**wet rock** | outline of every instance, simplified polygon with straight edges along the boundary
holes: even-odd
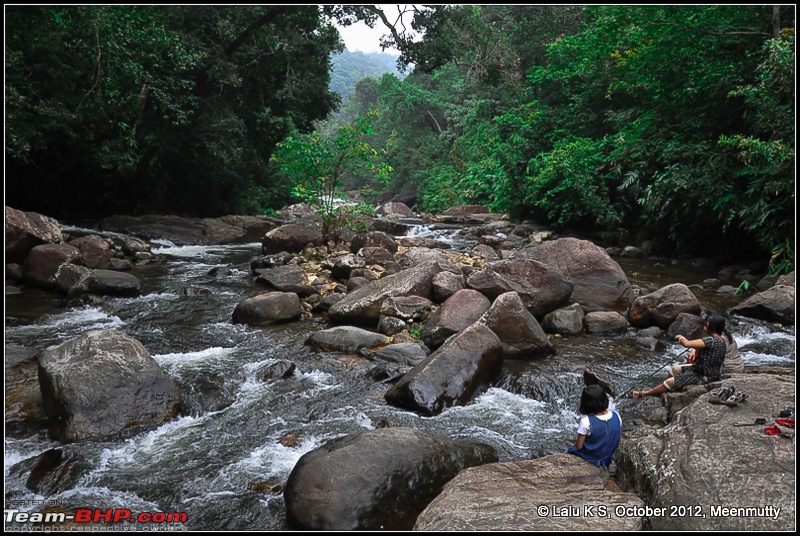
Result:
[[[63,236],[60,224],[55,219],[33,212],[24,212],[5,206],[5,263],[23,263],[31,249],[37,246],[45,244],[58,244],[63,242]]]
[[[37,375],[39,350],[6,343],[5,348],[5,423],[7,432],[27,425],[46,422],[47,416],[44,409]]]
[[[790,325],[794,324],[795,314],[795,287],[778,284],[763,292],[753,295],[729,310],[730,314],[737,315]]]
[[[262,241],[262,254],[269,255],[284,252],[297,253],[302,252],[307,246],[311,245],[315,247],[323,245],[323,238],[316,226],[295,224],[288,224],[276,228],[266,233]]]
[[[678,335],[682,335],[691,340],[701,338],[705,335],[704,321],[698,315],[687,313],[680,313],[670,325],[666,332],[667,339],[673,342]]]
[[[68,294],[69,298],[74,298],[89,294],[126,297],[136,297],[141,295],[141,284],[138,278],[128,273],[109,270],[93,270],[81,279],[69,289]]]
[[[103,438],[159,425],[177,415],[181,402],[180,392],[176,384],[159,366],[139,341],[116,330],[100,330],[89,332],[59,345],[48,348],[42,352],[39,362],[39,378],[45,410],[50,419],[52,436],[62,442],[67,443],[85,439]]]
[[[68,294],[69,290],[80,281],[91,273],[91,270],[83,266],[68,263],[66,264],[62,264],[58,269],[55,276],[55,290],[63,294]]]
[[[589,241],[570,237],[543,242],[537,245],[522,249],[514,254],[514,258],[524,258],[536,260],[559,270],[567,280],[575,286],[568,303],[579,303],[586,312],[601,311],[614,311],[622,313],[629,307],[633,298],[633,294],[629,280],[624,272],[605,250]]]
[[[363,349],[368,349],[387,344],[391,341],[389,338],[381,334],[365,330],[361,328],[350,326],[340,326],[320,331],[314,333],[307,339],[306,344],[318,349],[326,351],[349,352],[355,353]]]
[[[400,296],[415,295],[430,299],[432,291],[431,284],[434,275],[440,272],[441,268],[435,263],[429,262],[393,275],[384,277],[376,281],[369,282],[351,292],[344,298],[332,306],[329,311],[329,315],[332,321],[339,323],[348,323],[352,322],[363,323],[375,326],[380,319],[380,308],[386,298]]]
[[[610,485],[608,471],[596,467],[573,455],[561,454],[547,456],[533,460],[487,464],[466,469],[445,485],[442,491],[419,516],[414,527],[414,531],[481,531],[503,533],[522,531],[543,532],[602,531],[611,532],[643,530],[643,515],[616,516],[613,509],[643,507],[644,503],[636,495],[616,490]],[[601,508],[608,508],[608,516],[596,515]],[[547,508],[546,515],[541,509],[544,504]]]
[[[581,305],[577,304],[572,305],[555,310],[545,315],[542,321],[541,325],[546,332],[567,335],[575,335],[584,332],[584,322],[585,314]]]
[[[302,315],[302,309],[298,295],[294,293],[276,292],[271,292],[246,299],[237,304],[232,315],[232,322],[253,325],[261,325],[298,320]]]
[[[397,317],[381,315],[378,325],[378,332],[390,337],[404,331],[408,327],[405,321]]]
[[[211,269],[207,272],[207,275],[217,278],[223,278],[231,276],[233,273],[229,267],[225,266],[218,266]]]
[[[394,254],[385,248],[381,247],[365,247],[358,250],[358,256],[363,258],[365,265],[371,265],[386,266],[394,260]]]
[[[482,294],[472,289],[464,289],[455,293],[442,304],[431,317],[421,335],[421,340],[428,346],[432,348],[438,347],[448,338],[473,324],[489,309],[491,302]]]
[[[91,464],[79,453],[64,447],[60,447],[47,450],[38,456],[26,482],[26,487],[42,496],[51,496],[70,489],[76,486],[81,478],[91,470]]]
[[[622,257],[626,257],[631,258],[642,259],[646,257],[645,253],[639,248],[634,246],[625,246],[619,255]]]
[[[389,297],[382,303],[380,311],[382,315],[385,315],[399,318],[405,321],[421,321],[429,315],[433,303],[429,299],[418,296],[399,296],[397,297]]]
[[[587,313],[584,319],[587,332],[593,334],[605,334],[624,333],[628,327],[628,320],[623,316],[618,313],[611,311],[596,311]]]
[[[500,295],[512,291],[517,292],[528,310],[534,317],[540,317],[566,303],[573,291],[573,284],[557,269],[534,260],[524,259],[510,259],[490,263],[484,268],[471,273],[467,276],[466,283],[467,287],[479,291],[493,301]]]
[[[502,343],[504,358],[519,358],[536,357],[553,354],[555,351],[552,344],[537,321],[527,310],[516,292],[510,292],[498,296],[485,314],[478,320],[491,329],[498,337]]]
[[[44,244],[31,248],[23,264],[23,276],[26,283],[34,287],[46,290],[52,290],[56,288],[56,280],[59,268],[64,264],[70,263],[80,265],[83,261],[79,250],[73,246],[65,244]]]
[[[439,492],[446,482],[467,467],[495,461],[497,457],[491,448],[480,443],[452,440],[448,437],[408,428],[391,427],[354,433],[331,441],[301,457],[288,477],[284,492],[287,516],[290,526],[301,529],[322,530],[408,530],[413,526],[417,516]]]
[[[69,244],[79,249],[83,260],[82,264],[88,268],[93,269],[108,269],[112,255],[111,250],[111,246],[108,241],[97,235],[90,235],[69,241]]]
[[[133,264],[128,260],[124,259],[112,258],[109,263],[109,269],[116,271],[131,271]]]
[[[364,259],[353,254],[349,254],[336,258],[331,267],[331,275],[336,279],[344,281],[350,278],[353,271],[364,267],[365,263]]]
[[[263,382],[279,379],[283,379],[292,376],[296,368],[296,364],[288,360],[279,360],[279,361],[265,365],[259,369],[256,375],[259,380]]]
[[[450,406],[467,404],[493,381],[501,371],[503,362],[502,345],[497,336],[485,325],[476,323],[449,339],[423,362],[416,366],[387,391],[385,398],[389,404],[430,416],[439,414]]]
[[[319,293],[316,289],[306,283],[306,274],[304,269],[299,266],[291,264],[291,265],[280,266],[260,271],[260,275],[254,281],[265,286],[282,292],[295,293],[302,297],[306,297]]]
[[[700,303],[688,287],[684,284],[676,283],[664,287],[650,294],[636,298],[631,305],[628,315],[628,320],[632,326],[641,327],[657,326],[663,329],[667,329],[680,313],[687,313],[699,315],[701,311]]]
[[[430,351],[423,343],[415,342],[405,342],[407,343],[390,344],[368,355],[369,358],[377,361],[382,361],[404,365],[416,366],[430,355]]]

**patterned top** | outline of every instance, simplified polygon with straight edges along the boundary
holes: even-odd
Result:
[[[693,365],[682,370],[675,378],[676,388],[682,388],[699,383],[719,381],[722,367],[724,362],[727,349],[726,343],[718,337],[714,336],[706,336],[701,339],[706,346],[698,350],[697,357]]]

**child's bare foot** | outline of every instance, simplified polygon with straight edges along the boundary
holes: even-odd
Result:
[[[631,394],[632,398],[637,399],[638,399],[643,396],[643,395],[642,391],[635,391],[635,390],[631,392]]]

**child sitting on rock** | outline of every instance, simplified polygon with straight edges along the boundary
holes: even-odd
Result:
[[[579,411],[582,415],[578,427],[578,436],[575,444],[568,449],[567,453],[574,454],[599,467],[608,467],[612,460],[613,455],[618,447],[621,439],[621,419],[616,411],[609,410],[609,399],[604,389],[598,385],[587,385],[582,392]]]

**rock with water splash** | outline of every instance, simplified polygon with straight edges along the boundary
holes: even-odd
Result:
[[[456,441],[444,436],[413,429],[397,427],[358,432],[331,441],[301,457],[289,475],[284,492],[288,522],[294,528],[315,530],[408,530],[412,528],[418,515],[439,492],[446,483],[464,468],[497,461],[497,455],[490,447],[473,441]]]
[[[638,531],[644,528],[642,515],[615,515],[615,507],[629,508],[643,507],[644,503],[636,495],[613,489],[609,484],[609,472],[572,455],[562,454],[515,462],[493,463],[465,469],[446,485],[442,491],[419,516],[414,527],[414,531],[481,531],[502,533],[522,531],[544,532],[601,531]],[[608,508],[609,515],[602,515],[600,508]]]
[[[37,376],[39,350],[6,343],[5,348],[5,423],[7,431],[18,428],[24,428],[31,424],[46,422],[47,417],[42,401],[42,397]]]
[[[423,362],[413,368],[385,393],[385,399],[389,404],[430,416],[439,414],[449,407],[467,404],[494,381],[502,370],[503,360],[502,344],[496,335],[483,324],[475,323],[449,339]]]
[[[51,434],[60,441],[66,443],[87,439],[98,439],[159,425],[176,416],[181,404],[181,394],[176,384],[159,366],[139,341],[117,330],[100,330],[89,332],[59,345],[48,348],[41,353],[38,373],[45,410],[51,422]]]
[[[791,286],[778,284],[765,291],[751,296],[738,305],[730,309],[730,314],[750,317],[785,324],[793,324],[795,317],[795,287]]]

